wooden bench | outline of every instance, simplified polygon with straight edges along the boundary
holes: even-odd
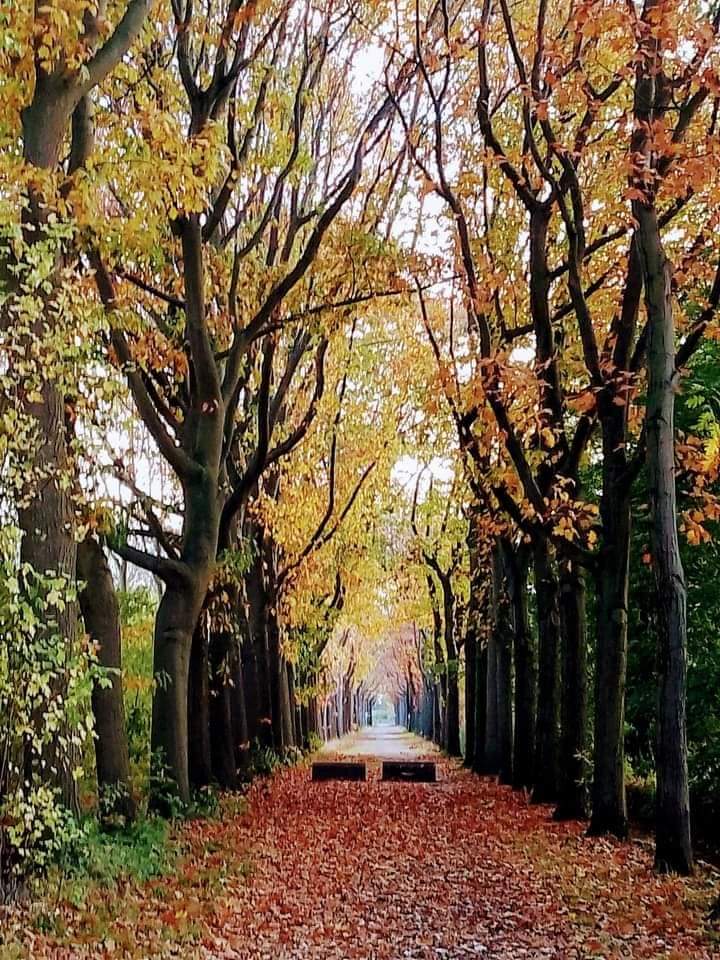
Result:
[[[384,761],[382,765],[382,780],[394,782],[416,782],[435,783],[437,779],[435,762],[421,761]]]
[[[357,762],[337,761],[335,762],[313,762],[311,770],[311,779],[315,782],[322,782],[334,780],[353,781],[366,781],[366,766],[364,762]]]

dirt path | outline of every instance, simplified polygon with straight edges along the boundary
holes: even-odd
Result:
[[[475,776],[441,757],[423,741],[386,730],[383,737],[364,732],[328,747],[324,756],[431,756],[441,761],[438,784],[381,783],[374,763],[367,783],[311,783],[307,765],[286,769],[250,788],[246,813],[187,825],[182,835],[188,853],[172,876],[135,890],[113,891],[91,911],[70,913],[65,935],[77,945],[67,950],[40,937],[28,944],[30,957],[199,957],[205,960],[388,960],[480,957],[507,960],[614,958],[704,960],[720,956],[720,940],[713,945],[701,925],[712,891],[707,875],[690,882],[653,876],[648,848],[585,838],[581,824],[554,824],[548,807],[530,806],[523,796]],[[108,914],[102,941],[92,930],[103,910]]]

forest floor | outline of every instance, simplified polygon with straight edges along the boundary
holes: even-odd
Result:
[[[707,960],[720,955],[720,935],[703,925],[720,878],[703,869],[692,881],[654,876],[649,845],[585,838],[583,824],[554,824],[549,807],[529,805],[524,796],[467,772],[412,736],[388,729],[385,736],[364,732],[329,745],[324,755],[369,759],[369,781],[310,783],[308,764],[283,769],[251,786],[243,809],[229,799],[222,818],[184,823],[177,831],[178,858],[171,871],[146,883],[91,889],[81,905],[56,898],[52,922],[23,911],[7,916],[0,957],[161,957],[294,960],[385,960],[483,957],[493,960],[615,958]],[[384,783],[379,780],[379,758],[391,756],[437,759],[440,767],[438,784]]]

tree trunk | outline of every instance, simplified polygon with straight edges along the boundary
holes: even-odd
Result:
[[[497,694],[498,688],[497,671],[498,667],[497,638],[495,630],[491,628],[488,638],[486,656],[486,713],[484,749],[484,773],[494,775],[498,773],[500,764],[499,741],[499,724]],[[493,619],[496,614],[493,609]]]
[[[506,554],[509,592],[512,612],[515,676],[515,714],[512,785],[517,789],[530,789],[533,783],[534,767],[534,750],[537,694],[537,674],[536,651],[528,620],[527,596],[528,592],[528,550],[522,546]]]
[[[92,705],[95,722],[95,752],[101,819],[110,822],[118,816],[129,822],[135,818],[137,811],[131,787],[129,756],[123,697],[120,612],[116,593],[107,559],[99,541],[88,535],[77,547],[77,575],[84,585],[79,595],[80,605],[86,631],[97,647],[98,664],[108,672],[109,685],[94,684],[92,695]]]
[[[446,746],[447,714],[448,677],[446,654],[442,645],[442,620],[435,581],[432,574],[428,573],[427,578],[428,592],[430,599],[433,621],[433,650],[437,680],[436,689],[437,693],[436,704],[435,741],[441,747]]]
[[[283,679],[284,667],[280,647],[279,629],[274,617],[270,612],[271,601],[269,597],[264,615],[267,631],[270,690],[272,728],[272,741],[275,749],[281,753],[285,745],[286,730],[283,699]]]
[[[51,374],[39,384],[39,401],[24,401],[24,410],[37,425],[38,444],[33,453],[33,464],[41,481],[25,506],[18,511],[18,521],[23,534],[20,559],[39,573],[51,572],[70,586],[75,583],[77,553],[72,495],[74,468],[69,454],[65,417],[65,397]],[[138,4],[128,14],[122,29],[113,34],[112,47],[104,47],[103,68],[88,78],[62,69],[46,70],[37,62],[32,97],[21,112],[23,159],[28,165],[51,174],[56,172],[67,135],[72,130],[72,155],[70,165],[74,171],[85,162],[92,147],[92,127],[86,122],[70,127],[74,113],[89,120],[89,96],[93,85],[102,82],[123,56],[141,29],[148,9]],[[46,769],[57,770],[55,778],[65,806],[78,816],[80,809],[74,769],[80,761],[77,748],[71,746],[62,753],[59,747],[54,748]],[[43,198],[31,187],[22,220],[28,229],[25,238],[29,246],[49,240],[45,228],[54,197]],[[77,637],[78,604],[71,602],[56,614],[57,629],[70,650],[74,650]],[[46,309],[35,330],[41,336],[53,332],[60,314]],[[94,40],[100,37],[100,32],[87,31],[88,53],[95,53]],[[41,193],[56,181],[41,174]],[[65,252],[58,248],[54,258],[59,267],[65,258]],[[39,25],[36,9],[34,27]]]
[[[442,700],[441,685],[439,681],[435,681],[433,688],[433,740],[437,746],[442,746]]]
[[[493,551],[492,561],[493,579],[493,630],[495,637],[498,771],[500,783],[508,784],[512,782],[512,748],[513,744],[512,687],[512,636],[510,618],[510,606],[505,573],[506,559],[503,554],[512,549],[508,544],[498,543]]]
[[[476,706],[477,660],[476,639],[473,628],[469,623],[464,645],[465,663],[465,742],[464,765],[472,768],[475,756]]]
[[[281,712],[282,734],[283,746],[286,750],[295,746],[296,741],[293,717],[294,711],[294,705],[291,699],[290,686],[289,666],[282,652],[280,656]],[[279,630],[277,624],[275,628]]]
[[[552,802],[557,798],[560,712],[560,672],[558,586],[548,545],[545,541],[540,540],[534,544],[534,559],[539,645],[538,703],[537,712],[535,771],[533,797],[534,802]]]
[[[209,683],[210,687],[209,718],[211,766],[213,778],[223,789],[235,789],[237,785],[237,745],[244,738],[238,737],[235,726],[233,711],[233,698],[242,697],[242,683],[237,684],[236,652],[234,648],[234,637],[227,631],[213,631],[210,636],[209,653]]]
[[[188,757],[190,786],[197,789],[208,786],[212,779],[212,765],[210,731],[210,688],[209,635],[207,621],[207,615],[204,611],[198,619],[193,635],[190,656],[187,709],[188,713]]]
[[[232,722],[235,738],[234,742],[235,752],[235,763],[237,771],[243,771],[248,768],[250,761],[250,739],[248,727],[246,701],[245,697],[246,687],[242,660],[237,638],[233,638],[232,644],[233,650],[232,654],[234,685],[230,692]]]
[[[244,696],[248,739],[252,742],[261,738],[261,722],[262,712],[259,701],[260,688],[259,673],[255,640],[248,623],[248,628],[242,639],[240,653],[243,681]]]
[[[686,618],[686,588],[678,541],[675,478],[674,396],[675,354],[670,265],[664,253],[654,205],[636,204],[649,328],[647,427],[647,451],[653,567],[657,590],[657,646],[658,700],[657,717],[656,868],[664,872],[693,873],[693,864],[690,825],[686,721],[687,627]]]
[[[190,656],[194,630],[204,598],[205,592],[192,577],[188,582],[168,583],[157,613],[155,627],[153,673],[155,680],[152,717],[151,746],[151,771],[152,805],[162,813],[172,812],[174,800],[186,805],[190,799],[188,743],[188,695]]]
[[[244,579],[248,613],[247,638],[242,647],[242,659],[249,739],[267,747],[273,744],[273,720],[271,696],[267,622],[267,603],[261,558],[256,555],[251,567]]]
[[[488,644],[479,643],[476,662],[477,667],[476,696],[476,728],[475,739],[476,743],[473,770],[480,775],[488,772],[488,764],[486,750],[486,733],[488,706]]]
[[[286,660],[286,666],[288,693],[288,700],[291,720],[292,740],[294,746],[302,749],[304,740],[303,737],[303,726],[300,708],[296,695],[294,666],[290,661]]]
[[[305,751],[309,749],[311,726],[311,703],[300,703],[298,708],[299,712],[299,717],[298,721],[299,729],[299,737],[298,746]]]
[[[587,649],[585,603],[585,584],[582,570],[572,561],[562,559],[559,564],[561,637],[562,641],[562,690],[559,791],[555,819],[584,819],[587,815],[587,795],[584,762],[587,732]]]
[[[471,507],[467,539],[470,570],[470,592],[464,648],[465,664],[465,766],[473,768],[475,761],[477,721],[477,696],[478,666],[477,661],[479,641],[481,597],[482,592],[481,579],[483,571],[480,562],[478,545],[479,519],[476,515],[480,510],[474,502]]]
[[[40,573],[50,572],[70,585],[75,584],[76,566],[75,520],[71,494],[74,466],[70,461],[64,412],[65,398],[59,386],[52,382],[52,375],[39,385],[40,401],[25,403],[25,410],[37,424],[38,444],[33,464],[42,480],[39,488],[24,508],[17,512],[23,535],[20,562],[29,564]],[[92,147],[92,128],[89,122],[89,96],[93,85],[101,83],[122,58],[141,29],[148,7],[138,4],[126,12],[122,28],[115,31],[111,44],[103,48],[102,68],[91,77],[57,68],[48,73],[38,62],[35,72],[32,98],[21,111],[23,158],[27,164],[42,171],[57,172],[67,135],[72,130],[70,169],[75,170],[85,162]],[[65,806],[77,815],[80,811],[77,785],[73,772],[80,760],[77,749],[72,746],[63,751],[57,746],[47,758],[47,769],[56,771],[55,778]],[[47,240],[44,228],[53,205],[53,198],[42,198],[31,188],[22,218],[29,229],[26,239],[30,245]],[[73,650],[77,639],[77,603],[69,603],[57,614],[57,628],[69,650]],[[39,325],[52,334],[57,318],[46,310]],[[87,30],[88,53],[94,53],[99,31]],[[59,249],[56,262],[59,266],[66,257]],[[86,122],[71,125],[78,115]],[[51,185],[54,181],[41,177],[41,183]]]
[[[27,505],[18,510],[19,525],[23,533],[20,558],[21,564],[29,564],[38,574],[49,574],[62,579],[69,589],[73,588],[76,578],[76,544],[74,536],[75,523],[71,492],[68,483],[73,470],[67,446],[63,396],[56,386],[46,382],[41,385],[41,399],[37,402],[26,402],[25,411],[34,422],[38,432],[38,445],[32,452],[32,468],[41,477]],[[80,759],[74,747],[64,749],[57,746],[48,751],[44,770],[53,770],[54,785],[59,788],[64,805],[76,815],[80,813],[78,790],[73,771]],[[53,611],[57,631],[68,651],[73,651],[77,642],[78,604],[69,601],[62,610]]]
[[[426,687],[424,701],[424,716],[423,721],[424,727],[423,734],[428,740],[432,741],[433,731],[434,695],[434,688],[429,677],[426,681]],[[368,721],[370,721],[372,706],[372,699],[368,705]]]
[[[343,733],[346,734],[350,732],[352,727],[352,675],[343,677],[342,688],[342,695]]]
[[[460,738],[459,670],[459,655],[455,638],[456,621],[455,623],[456,603],[449,574],[444,574],[441,578],[443,598],[443,615],[447,673],[446,688],[445,735],[444,742],[445,749],[450,756],[461,757]]]
[[[613,834],[623,839],[628,833],[624,764],[624,711],[627,653],[628,601],[631,517],[629,488],[623,475],[627,467],[624,453],[626,410],[608,400],[605,405],[614,409],[600,409],[603,435],[603,487],[600,505],[601,527],[597,595],[597,633],[592,803],[589,832],[594,835]]]
[[[74,535],[75,521],[71,490],[76,480],[68,444],[64,396],[60,386],[47,379],[43,369],[37,369],[39,399],[31,400],[21,393],[23,412],[37,431],[36,444],[27,452],[30,478],[27,503],[18,508],[18,524],[23,534],[20,549],[20,563],[29,565],[39,574],[51,574],[71,589],[76,579],[77,548]],[[59,83],[39,67],[36,72],[32,101],[21,111],[23,155],[27,164],[43,171],[55,171],[77,100],[73,83]],[[44,751],[40,773],[43,779],[59,790],[64,806],[76,816],[81,815],[78,788],[73,772],[81,758],[66,729],[62,736]],[[50,205],[31,187],[22,214],[25,241],[29,248],[44,242],[49,246],[42,256],[52,255],[56,277],[66,255],[59,242],[54,252],[46,229]],[[36,291],[37,303],[34,308],[41,311],[39,318],[33,322],[31,337],[41,342],[52,335],[57,326],[59,314],[54,313],[51,295]],[[65,641],[67,651],[74,651],[77,641],[78,604],[71,602],[53,612],[57,634]],[[30,776],[34,757],[27,755],[24,763]],[[45,719],[41,716],[33,719],[41,727]],[[62,698],[62,682],[58,681],[58,691]],[[18,278],[13,274],[9,281],[14,285]],[[2,274],[7,276],[7,271],[2,263]],[[60,747],[61,739],[68,744]]]
[[[459,689],[458,668],[457,656],[448,666],[446,717],[446,734],[445,747],[448,754],[457,757],[461,756],[460,741]]]
[[[188,804],[190,799],[188,732],[188,703],[190,662],[194,635],[206,597],[212,568],[216,556],[218,528],[217,498],[217,475],[207,467],[195,482],[186,484],[184,542],[180,569],[167,575],[166,588],[159,606],[155,621],[153,674],[155,682],[152,715],[151,744],[151,805],[162,812],[172,812],[175,803]],[[222,432],[208,415],[206,443],[222,444]],[[202,672],[207,677],[207,670],[199,665],[194,676],[202,682]],[[206,636],[200,647],[201,658],[207,662],[203,647],[207,640]]]

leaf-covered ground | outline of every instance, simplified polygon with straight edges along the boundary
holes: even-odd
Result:
[[[559,958],[658,958],[698,960],[720,956],[720,940],[702,924],[718,878],[704,872],[691,882],[653,876],[649,846],[585,838],[581,824],[554,824],[549,808],[529,805],[524,797],[468,773],[449,761],[441,761],[441,780],[437,785],[381,783],[375,763],[368,783],[311,783],[307,766],[286,769],[250,788],[247,810],[219,820],[189,823],[180,833],[185,852],[172,874],[139,887],[94,892],[83,909],[60,903],[53,933],[39,931],[37,922],[24,927],[24,942],[0,949],[0,956],[109,957],[288,958],[377,958]],[[336,746],[337,752],[362,756],[367,741],[351,738]],[[419,756],[418,741],[403,744]]]

